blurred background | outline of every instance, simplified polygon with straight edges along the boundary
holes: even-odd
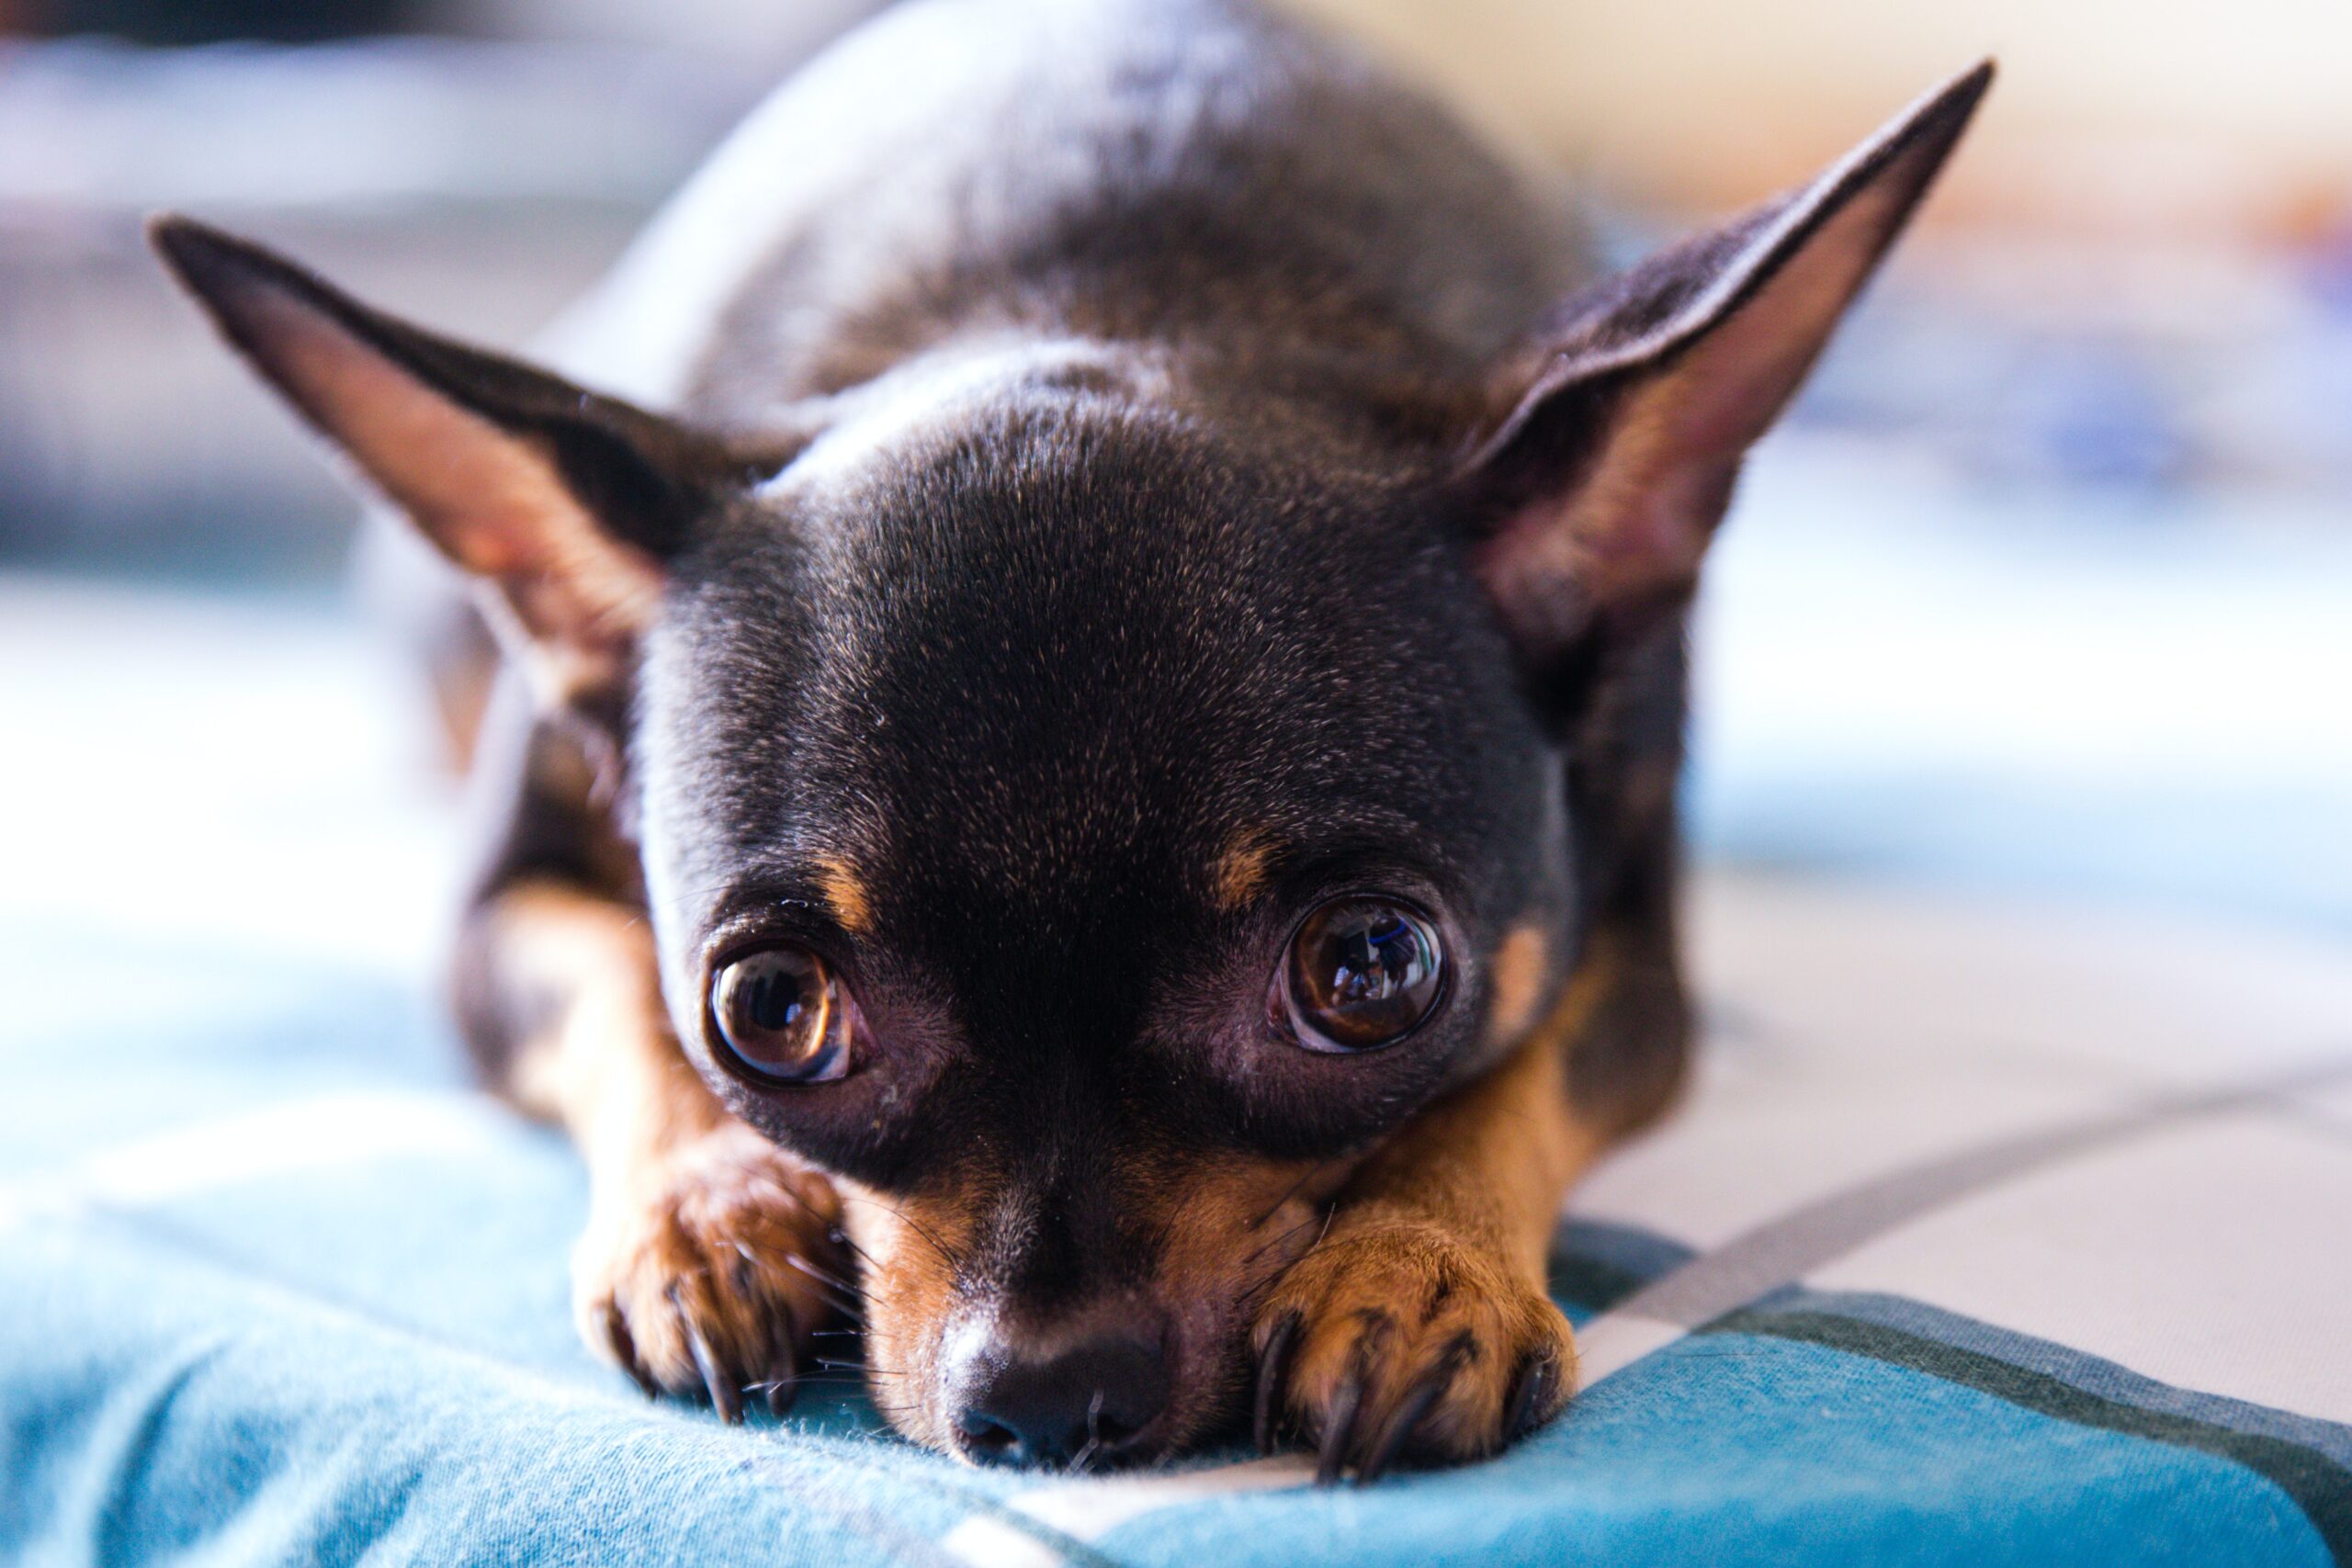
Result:
[[[2018,895],[2053,908],[2188,913],[2352,939],[2352,13],[2337,0],[2248,0],[2226,10],[2154,0],[1996,1],[1962,7],[1842,0],[1295,0],[1578,181],[1624,254],[1804,177],[1927,86],[1991,51],[2004,76],[1955,171],[1788,423],[1760,452],[1706,592],[1693,827],[1715,863]],[[450,798],[410,675],[367,631],[344,582],[354,507],[291,421],[236,368],[165,287],[137,237],[142,213],[173,206],[259,234],[393,309],[493,344],[518,344],[611,259],[651,208],[777,76],[874,6],[852,0],[0,0],[0,806],[13,908],[60,933],[150,919],[157,932],[266,933],[277,943],[420,964],[449,872]]]

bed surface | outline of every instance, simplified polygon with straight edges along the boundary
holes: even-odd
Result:
[[[811,1386],[790,1418],[730,1430],[692,1406],[648,1404],[572,1338],[563,1263],[584,1199],[573,1156],[467,1088],[434,998],[429,949],[449,876],[449,802],[415,754],[410,695],[331,610],[0,583],[0,686],[17,738],[0,952],[0,1561],[38,1564],[313,1562],[1615,1563],[2352,1562],[2352,993],[2336,841],[2292,854],[2293,801],[2248,831],[2278,835],[2278,897],[2262,919],[2148,913],[2087,871],[2192,794],[2119,797],[2107,837],[2047,831],[2078,888],[1765,863],[1796,842],[1753,804],[1804,792],[1803,755],[1722,742],[1701,801],[1717,856],[1696,887],[1694,943],[1711,1040],[1690,1105],[1579,1190],[1559,1235],[1554,1287],[1580,1325],[1585,1390],[1565,1419],[1493,1464],[1320,1492],[1299,1462],[1224,1454],[1140,1476],[1077,1480],[964,1470],[899,1444],[846,1382]],[[1734,720],[1804,735],[1803,716],[1743,703]],[[1904,810],[1899,769],[1853,818]],[[2338,785],[2336,742],[2296,778]],[[1985,858],[2024,842],[1979,819]],[[2195,877],[2197,843],[2154,875]]]

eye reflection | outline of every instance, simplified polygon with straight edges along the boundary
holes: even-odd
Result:
[[[725,964],[714,978],[709,1010],[721,1044],[721,1065],[753,1081],[797,1085],[836,1080],[852,1066],[852,1026],[855,1010],[843,987],[819,956],[797,947],[775,946],[742,954]]]
[[[1372,897],[1351,897],[1329,902],[1311,914],[1295,937],[1286,960],[1283,992],[1291,1021],[1303,1046],[1326,1052],[1355,1052],[1389,1044],[1411,1032],[1432,1012],[1442,990],[1444,957],[1435,932],[1422,916],[1401,903]]]

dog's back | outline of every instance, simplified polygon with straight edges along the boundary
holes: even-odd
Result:
[[[1236,0],[919,0],[861,30],[777,91],[662,215],[606,282],[554,334],[553,354],[576,376],[639,400],[734,426],[755,425],[795,400],[840,391],[947,339],[998,328],[1156,343],[1216,358],[1269,389],[1290,383],[1313,396],[1345,376],[1475,374],[1545,305],[1577,283],[1586,253],[1565,219],[1442,110],[1329,43]]]

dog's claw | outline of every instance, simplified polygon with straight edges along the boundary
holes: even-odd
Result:
[[[1407,1392],[1385,1428],[1374,1441],[1370,1452],[1358,1468],[1355,1479],[1359,1486],[1377,1481],[1388,1471],[1405,1449],[1418,1426],[1452,1383],[1459,1362],[1458,1353],[1441,1359]]]
[[[1253,1435],[1255,1445],[1260,1454],[1272,1454],[1274,1445],[1274,1431],[1291,1354],[1295,1348],[1304,1321],[1302,1315],[1291,1313],[1278,1323],[1261,1353],[1254,1404]]]
[[[1329,1487],[1342,1478],[1363,1396],[1363,1378],[1352,1374],[1345,1381],[1330,1405],[1319,1449],[1316,1484]]]
[[[718,1360],[695,1318],[681,1306],[674,1284],[665,1292],[684,1335],[695,1370],[702,1380],[712,1406],[722,1421],[730,1425],[740,1423],[742,1415],[740,1395],[719,1369]]]
[[[1502,1429],[1506,1441],[1514,1441],[1529,1433],[1540,1421],[1550,1382],[1557,1365],[1553,1358],[1546,1356],[1534,1359],[1521,1372],[1518,1384],[1510,1400]]]
[[[634,1382],[648,1400],[658,1399],[661,1390],[642,1366],[624,1314],[616,1303],[606,1305],[603,1320],[607,1347],[617,1364]]]

